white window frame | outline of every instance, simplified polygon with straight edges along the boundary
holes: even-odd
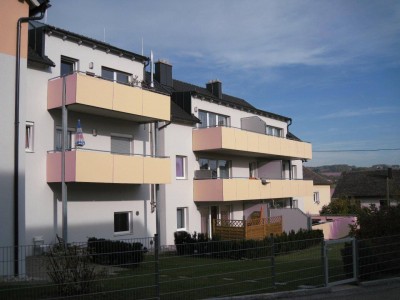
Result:
[[[113,213],[113,231],[115,236],[125,235],[132,234],[133,232],[133,215],[132,211],[118,211]],[[128,230],[122,231],[115,231],[115,215],[118,214],[127,214],[128,218]]]
[[[64,62],[72,64],[73,68],[73,70],[71,74],[79,70],[79,60],[69,57],[65,56],[61,56],[60,65],[60,75],[62,75],[61,72],[62,64],[63,60]],[[65,76],[67,75],[69,74],[65,74]]]
[[[183,171],[182,169],[183,176],[177,176],[179,175],[175,174],[176,175],[176,179],[182,180],[183,179],[187,179],[187,156],[180,155],[176,155],[176,165],[177,163],[178,158],[181,158],[182,160],[182,165]]]
[[[25,152],[33,153],[34,151],[34,122],[28,121],[26,122],[25,135]]]
[[[276,127],[268,125],[266,125],[266,134],[269,135],[277,137],[283,137],[283,129],[281,128]]]
[[[56,126],[54,144],[54,149],[57,151],[61,151],[62,149],[62,127],[60,126]],[[66,150],[74,149],[75,147],[75,137],[76,129],[71,127],[68,127],[67,132],[67,136],[69,139],[70,144],[70,148],[69,149],[67,144],[66,146]],[[59,148],[58,145],[58,132],[60,132],[61,130],[61,138]]]
[[[210,127],[210,114],[214,115],[216,116],[215,125],[211,126],[212,127],[221,127],[221,126],[225,127],[229,127],[230,125],[230,116],[220,114],[203,110],[199,110],[199,114],[201,113],[205,113],[206,115],[206,120],[207,124],[198,124],[198,127],[201,128],[206,128]],[[221,124],[222,120],[222,117],[224,119],[226,119],[226,124]],[[221,121],[220,119],[221,118]]]
[[[298,179],[297,172],[297,165],[292,165],[292,171],[291,169],[292,175],[292,179]]]
[[[320,196],[318,191],[313,193],[313,197],[314,203],[319,205],[320,203]]]
[[[124,84],[132,84],[133,80],[133,74],[119,70],[111,68],[104,66],[102,66],[101,71],[102,73],[104,69],[105,70],[109,71],[113,73],[113,81],[116,82]],[[118,81],[118,74],[122,74],[127,76],[128,80],[128,82],[124,82]],[[102,76],[103,79],[109,80],[109,79]]]
[[[177,217],[177,221],[176,225],[177,231],[187,231],[188,229],[188,208],[186,207],[177,207],[176,212]],[[183,215],[183,227],[178,228],[178,211],[181,211]]]

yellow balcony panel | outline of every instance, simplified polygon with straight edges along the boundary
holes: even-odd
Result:
[[[113,157],[108,153],[87,151],[75,151],[76,157],[76,182],[108,183],[113,183]]]
[[[113,108],[114,110],[136,115],[143,115],[143,90],[137,87],[131,87],[123,84],[113,83],[114,91],[114,95]]]
[[[169,158],[144,157],[144,183],[155,184],[166,184],[171,182],[171,162]]]
[[[144,183],[143,172],[143,165],[144,161],[142,156],[118,155],[113,155],[114,163],[114,170],[113,183],[120,183],[133,184],[135,183],[140,184]]]
[[[66,182],[112,183],[121,184],[164,184],[170,182],[171,167],[170,158],[145,157],[138,155],[128,155],[114,154],[107,152],[103,152],[86,150],[66,151],[66,163],[65,178]],[[61,182],[61,161],[62,157],[61,152],[47,153],[47,182]]]
[[[266,184],[259,179],[254,179],[237,178],[233,179],[217,179],[195,180],[194,183],[194,201],[209,201],[213,202],[234,201],[258,200],[267,199],[273,199],[295,197],[310,197],[312,194],[312,181],[300,180],[267,180]]]
[[[143,91],[143,116],[149,117],[157,119],[166,121],[170,121],[170,113],[171,115],[170,106],[171,108],[170,101],[170,97],[166,95],[161,94],[145,90],[141,90]]]
[[[170,97],[166,95],[143,89],[139,87],[127,85],[88,75],[84,73],[75,73],[65,77],[55,78],[48,81],[48,109],[59,108],[62,106],[64,80],[65,82],[65,95],[66,103],[70,110],[110,117],[131,120],[139,122],[149,122],[157,120],[170,121]]]
[[[193,130],[193,143],[192,145],[193,151],[205,151],[224,154],[230,154],[242,156],[265,157],[270,157],[276,159],[312,159],[312,145],[306,142],[292,140],[243,130],[237,128],[217,127],[213,128],[201,128]]]

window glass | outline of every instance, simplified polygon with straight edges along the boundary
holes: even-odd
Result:
[[[208,163],[208,159],[204,159],[200,158],[199,160],[200,170],[208,170],[209,168]]]
[[[209,122],[208,127],[215,127],[217,125],[216,120],[217,119],[217,115],[213,113],[208,113]]]
[[[61,151],[62,149],[62,128],[58,127],[59,128],[56,128],[55,147],[55,148],[57,151]],[[67,132],[67,145],[65,146],[66,150],[70,150],[72,147],[71,148],[72,142],[72,138],[74,131],[73,129],[68,129]]]
[[[102,72],[101,77],[108,80],[112,80],[113,82],[114,78],[114,72],[111,70],[106,68],[102,68]]]
[[[186,227],[186,208],[177,208],[177,229],[185,229]]]
[[[118,212],[114,213],[114,233],[120,233],[127,232],[131,232],[130,219],[130,212]]]
[[[199,112],[198,116],[201,122],[202,123],[197,126],[201,128],[220,126],[228,126],[229,121],[229,117],[228,116],[220,115],[215,113],[204,111],[199,111]]]
[[[181,179],[186,178],[185,169],[186,161],[186,157],[182,156],[176,156],[176,178],[180,178]]]
[[[71,74],[75,71],[76,71],[76,65],[78,61],[78,60],[71,58],[62,56],[61,59],[60,71],[60,75],[63,76]]]
[[[120,72],[116,72],[117,74],[117,82],[122,83],[128,84],[129,82],[129,76],[131,75],[124,73]]]
[[[225,160],[218,160],[219,172],[219,178],[223,178],[225,179],[229,178],[229,161]]]
[[[26,123],[25,138],[25,150],[28,152],[33,152],[34,148],[33,149],[34,133],[34,123],[32,122],[28,122]]]
[[[199,124],[199,127],[203,128],[207,127],[207,112],[201,111],[199,111],[199,118],[201,122],[201,124]]]

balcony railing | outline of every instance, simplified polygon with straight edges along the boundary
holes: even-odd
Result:
[[[74,149],[65,152],[65,182],[107,183],[132,184],[163,184],[170,183],[171,179],[171,163],[169,158],[137,155],[130,155],[116,154],[108,152],[84,149]],[[47,153],[47,182],[61,182],[61,170],[62,156],[61,152],[55,151],[51,151]]]
[[[292,140],[284,138],[258,133],[231,127],[211,127],[209,128],[199,128],[193,130],[193,143],[192,145],[193,151],[205,151],[217,153],[260,157],[258,156],[272,157],[279,159],[312,159],[312,144],[305,142]]]
[[[143,122],[157,120],[170,121],[170,97],[166,95],[162,94],[139,87],[111,81],[98,77],[77,72],[63,77],[59,77],[49,80],[48,85],[48,109],[59,108],[62,106],[63,92],[63,82],[65,79],[65,97],[66,105],[76,111],[125,119]]]
[[[210,179],[194,180],[194,201],[209,201],[213,202],[250,200],[271,199],[295,197],[312,197],[312,188],[313,184],[311,180],[288,180],[236,178],[230,178],[228,179]]]

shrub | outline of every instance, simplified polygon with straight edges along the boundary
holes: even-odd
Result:
[[[88,238],[88,249],[94,262],[98,264],[105,265],[117,265],[121,267],[135,267],[139,265],[143,260],[143,256],[146,251],[141,243],[137,242],[133,243],[124,242],[120,241],[114,241],[103,239],[98,239],[94,237]]]
[[[48,259],[47,268],[47,272],[50,278],[58,287],[59,293],[64,296],[84,294],[100,288],[100,285],[98,279],[104,277],[106,273],[104,269],[100,270],[95,268],[91,261],[86,249],[81,249],[75,246],[66,246],[62,244],[58,244],[53,247],[50,250],[46,255]]]

